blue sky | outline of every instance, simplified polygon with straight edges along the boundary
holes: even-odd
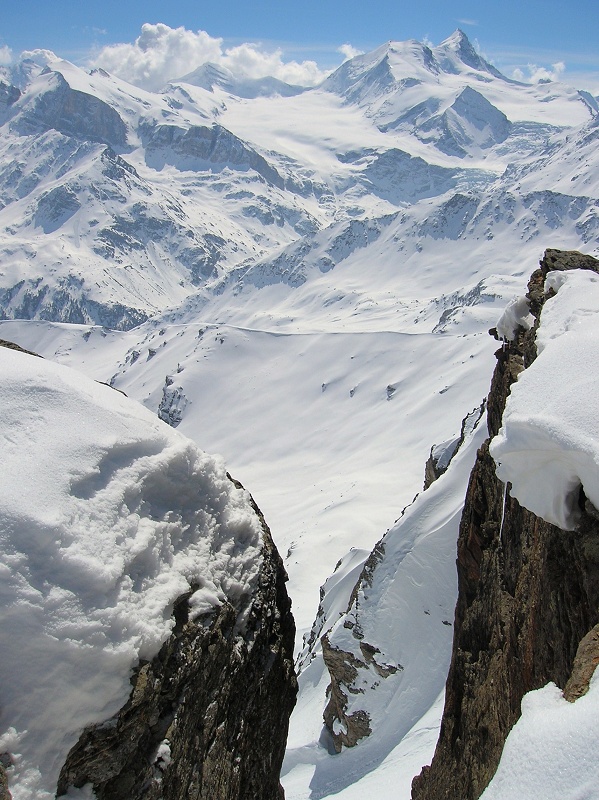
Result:
[[[251,0],[173,0],[167,4],[162,0],[102,0],[98,3],[69,0],[20,0],[11,4],[4,0],[0,21],[0,44],[5,60],[9,51],[15,56],[24,49],[47,48],[76,63],[86,63],[108,45],[136,42],[143,23],[163,23],[171,28],[184,28],[191,32],[206,31],[210,37],[223,39],[222,50],[250,42],[263,54],[279,49],[281,62],[314,60],[321,69],[330,69],[343,61],[338,48],[347,43],[357,50],[369,50],[390,39],[425,39],[437,44],[460,26],[479,47],[484,55],[507,74],[520,67],[525,78],[534,73],[528,64],[556,73],[552,65],[561,62],[565,67],[557,69],[563,78],[599,93],[598,0],[542,1],[504,0],[495,3],[442,0],[344,0]]]

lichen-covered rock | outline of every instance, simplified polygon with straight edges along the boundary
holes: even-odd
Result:
[[[440,736],[433,762],[413,782],[412,800],[477,800],[495,773],[507,735],[519,716],[523,694],[552,681],[564,688],[571,675],[580,641],[599,620],[599,521],[580,493],[580,522],[576,531],[563,531],[522,508],[497,477],[487,441],[480,449],[467,492],[458,543],[458,569],[459,595],[456,611],[453,655],[446,688],[446,698]],[[532,277],[528,297],[536,322],[530,331],[518,330],[513,341],[502,344],[488,400],[488,424],[490,437],[497,434],[511,383],[536,357],[535,334],[543,301],[542,280],[551,269],[590,268],[599,272],[599,261],[581,254],[549,251]]]

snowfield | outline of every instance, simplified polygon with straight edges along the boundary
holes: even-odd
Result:
[[[129,676],[140,659],[152,659],[175,624],[171,616],[174,600],[191,591],[191,614],[198,616],[227,601],[240,609],[240,624],[261,563],[262,527],[249,503],[246,491],[237,489],[226,474],[222,461],[207,455],[132,400],[65,367],[1,347],[0,358],[3,378],[0,395],[3,412],[0,428],[4,467],[0,499],[0,640],[3,646],[0,667],[0,702],[3,726],[0,751],[14,753],[14,764],[8,771],[14,800],[54,798],[59,769],[86,724],[105,721],[123,705],[130,693]]]
[[[560,689],[552,684],[527,694],[522,700],[522,716],[509,734],[496,775],[481,796],[481,800],[519,800],[524,796],[532,800],[592,800],[598,796],[599,776],[599,763],[597,759],[597,743],[599,735],[599,675],[596,671],[591,681],[589,692],[572,703],[565,700]]]
[[[438,45],[395,41],[347,61],[320,86],[306,91],[267,80],[252,86],[209,64],[172,81],[159,92],[146,91],[99,70],[88,72],[45,53],[0,71],[0,335],[63,366],[0,354],[18,367],[3,389],[15,409],[2,427],[8,452],[26,461],[4,481],[11,524],[3,532],[13,576],[0,592],[21,592],[30,632],[48,647],[66,647],[68,670],[84,670],[86,659],[106,660],[113,677],[93,690],[109,710],[118,706],[137,653],[153,653],[169,630],[172,599],[204,575],[195,600],[198,613],[226,596],[240,599],[249,588],[258,562],[259,532],[243,497],[226,482],[220,457],[207,457],[179,433],[221,457],[256,498],[285,562],[296,625],[300,694],[292,720],[283,780],[288,800],[409,799],[411,779],[432,757],[441,717],[455,601],[455,537],[468,474],[483,427],[472,430],[445,474],[423,493],[424,465],[430,452],[447,454],[464,418],[488,393],[498,343],[487,334],[507,305],[498,329],[505,338],[532,322],[522,293],[546,247],[599,253],[599,103],[587,93],[556,81],[531,85],[508,80],[478,54],[461,31]],[[582,483],[589,498],[596,498],[599,426],[594,413],[596,276],[549,277],[557,296],[544,306],[537,362],[517,381],[494,452],[517,497],[568,527],[576,523],[571,497]],[[334,755],[322,724],[329,680],[318,639],[324,632],[349,651],[357,645],[344,622],[356,622],[352,594],[369,553],[386,532],[388,558],[378,565],[381,584],[357,594],[368,643],[398,672],[377,679],[370,664],[350,705],[371,715],[372,735]],[[26,681],[63,680],[67,670],[46,671],[33,660],[25,672],[2,664],[10,720],[0,744],[21,753],[18,800],[45,796],[36,768],[54,772],[80,725],[66,720],[60,754],[41,736],[43,715],[16,701]],[[69,376],[66,365],[120,389],[146,407],[142,410],[113,390]],[[106,717],[84,697],[64,696],[81,717]],[[222,531],[225,519],[247,544],[244,556]]]

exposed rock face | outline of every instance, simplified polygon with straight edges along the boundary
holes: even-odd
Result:
[[[496,476],[487,441],[478,453],[467,493],[458,542],[459,597],[456,609],[454,646],[440,736],[433,762],[413,781],[413,800],[476,800],[495,773],[507,734],[519,716],[522,695],[551,681],[564,688],[572,673],[579,643],[599,621],[599,523],[596,512],[580,497],[581,520],[577,531],[563,531],[522,508]],[[536,357],[535,334],[544,298],[542,288],[545,275],[553,269],[585,268],[599,271],[599,261],[578,253],[549,250],[529,283],[529,306],[537,321],[531,331],[520,331],[513,342],[504,344],[497,354],[498,361],[488,401],[488,425],[491,438],[499,430],[503,409],[513,381]],[[578,658],[588,685],[588,667],[597,656],[592,633]],[[584,686],[584,677],[573,679],[576,685]]]
[[[127,127],[116,110],[98,98],[86,93],[71,88],[61,73],[50,73],[47,91],[40,94],[33,102],[26,106],[20,117],[15,123],[16,129],[23,134],[37,133],[53,129],[67,136],[105,143],[117,148],[125,148],[127,143]]]
[[[329,730],[336,751],[341,752],[343,746],[352,747],[356,745],[358,741],[371,734],[370,717],[366,711],[360,710],[347,714],[348,699],[346,691],[356,692],[353,685],[358,675],[358,670],[366,667],[366,663],[356,657],[350,652],[331,646],[328,636],[324,635],[321,639],[323,658],[331,678],[331,682],[327,690],[329,699],[323,714],[325,724]]]
[[[462,423],[460,435],[456,438],[440,444],[432,446],[429,457],[425,465],[425,472],[423,489],[425,490],[437,479],[446,472],[454,456],[463,444],[467,435],[471,433],[473,429],[478,423],[485,409],[485,403],[483,402],[480,407],[476,408],[465,417]]]
[[[227,604],[213,613],[192,621],[188,620],[188,596],[181,597],[173,610],[177,626],[154,660],[141,665],[132,679],[133,688],[128,702],[114,718],[85,730],[76,746],[72,749],[61,772],[57,795],[64,795],[70,786],[92,784],[98,800],[183,800],[279,800],[284,796],[278,780],[285,747],[289,715],[294,705],[297,686],[293,669],[294,624],[285,587],[286,574],[263,517],[255,506],[264,526],[264,560],[244,631],[237,628],[239,609]]]
[[[272,185],[283,188],[284,182],[278,172],[260,155],[249,145],[220,125],[206,126],[193,126],[185,130],[178,126],[165,124],[152,128],[145,132],[147,138],[146,149],[149,163],[157,168],[164,163],[183,163],[187,169],[201,169],[206,163],[231,166],[244,169],[253,169]]]

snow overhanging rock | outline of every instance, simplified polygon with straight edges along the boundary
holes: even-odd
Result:
[[[594,506],[599,508],[599,414],[595,400],[596,378],[599,371],[599,333],[596,328],[599,317],[599,275],[588,270],[573,270],[566,272],[550,272],[545,279],[545,292],[548,297],[543,307],[536,336],[538,358],[519,376],[507,402],[501,430],[491,443],[490,451],[497,464],[497,474],[501,481],[511,483],[511,494],[525,507],[548,522],[566,530],[575,529],[580,514],[578,506],[581,487]]]
[[[284,584],[285,574],[264,521],[247,492],[229,477],[220,458],[212,457],[121,393],[43,359],[0,346],[3,380],[0,390],[4,470],[0,502],[2,566],[0,596],[0,702],[3,723],[0,746],[14,800],[51,798],[72,786],[94,785],[96,798],[183,797],[192,781],[210,795],[218,771],[222,797],[251,797],[256,785],[265,784],[267,796],[278,797],[278,769],[283,753],[287,721],[296,693],[291,659],[294,631]],[[156,773],[150,755],[167,733],[179,760]],[[265,744],[267,771],[252,751],[261,726],[255,718],[264,719],[273,748]],[[189,706],[201,714],[202,728],[211,735],[212,761],[204,750],[189,718]],[[242,728],[253,720],[252,745],[244,754]],[[147,791],[148,772],[158,776],[155,793]],[[74,747],[85,727],[83,750]],[[101,757],[92,755],[99,737]],[[66,769],[58,773],[73,747]],[[271,690],[277,700],[263,700]],[[226,725],[226,740],[218,735]]]

